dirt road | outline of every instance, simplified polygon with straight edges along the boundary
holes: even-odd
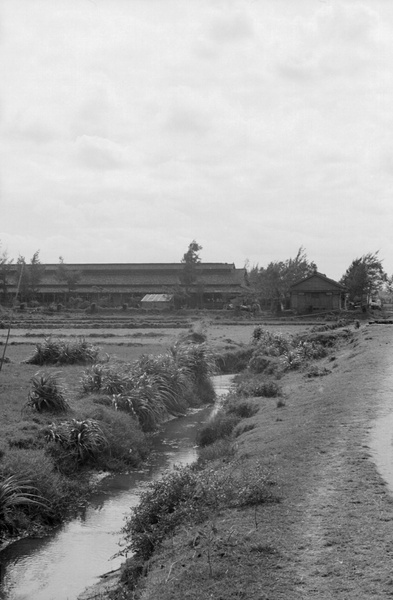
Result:
[[[376,469],[373,451],[375,431],[374,422],[377,417],[393,410],[393,354],[393,327],[374,325],[362,328],[354,343],[337,352],[332,373],[324,377],[306,381],[299,376],[293,380],[287,389],[288,399],[273,434],[271,418],[259,429],[260,439],[277,466],[283,502],[265,510],[265,524],[270,543],[277,551],[276,559],[262,577],[266,598],[368,599],[393,597],[393,496]],[[392,447],[386,449],[393,461]]]
[[[276,399],[260,399],[261,409],[252,419],[256,427],[238,438],[238,454],[247,466],[266,463],[275,476],[281,501],[239,511],[229,509],[214,518],[214,531],[218,532],[208,554],[213,576],[207,572],[205,548],[196,554],[192,547],[193,530],[181,532],[154,556],[141,596],[142,600],[214,599],[219,600],[241,598],[249,600],[304,600],[314,598],[321,600],[370,600],[393,597],[393,494],[377,470],[374,455],[376,418],[393,411],[393,327],[388,325],[361,325],[350,344],[344,344],[321,363],[332,372],[323,377],[307,378],[304,372],[292,373],[281,381],[285,390],[285,406],[278,409]],[[387,462],[393,462],[393,452],[388,434],[385,452],[389,454]],[[212,524],[206,524],[205,535]]]

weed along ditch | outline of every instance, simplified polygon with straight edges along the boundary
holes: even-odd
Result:
[[[116,555],[120,549],[119,543],[125,515],[139,502],[140,495],[149,482],[156,480],[176,465],[188,465],[196,459],[195,439],[198,428],[209,419],[214,410],[214,405],[190,410],[187,415],[167,421],[153,437],[151,453],[143,468],[127,474],[109,476],[102,480],[97,490],[89,500],[89,504],[72,520],[57,528],[48,536],[41,538],[25,538],[10,545],[0,553],[2,569],[2,581],[0,587],[0,600],[75,600],[85,588],[96,583],[98,578],[106,572],[119,568],[125,558]],[[211,377],[218,397],[228,392],[232,376],[227,374]]]

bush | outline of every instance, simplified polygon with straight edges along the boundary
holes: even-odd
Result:
[[[252,403],[243,401],[237,402],[236,398],[232,398],[226,406],[226,412],[231,415],[235,415],[242,419],[245,418],[249,418],[255,415],[258,411],[259,407]]]
[[[268,473],[259,463],[252,468],[245,469],[240,463],[225,465],[218,469],[203,468],[199,470],[192,466],[182,467],[152,483],[142,495],[139,505],[134,508],[123,529],[126,546],[121,555],[133,552],[137,561],[148,560],[154,551],[166,537],[178,527],[186,523],[194,524],[202,521],[210,514],[224,507],[241,507],[275,500],[271,490],[272,482]]]
[[[233,430],[240,420],[240,417],[234,414],[226,414],[220,410],[197,434],[196,439],[197,444],[203,447],[211,444],[220,439],[227,438],[232,434]]]
[[[132,551],[140,558],[147,560],[168,533],[185,520],[187,512],[192,512],[192,506],[189,502],[195,494],[196,486],[196,472],[190,467],[185,467],[168,474],[160,480],[151,483],[147,491],[142,493],[139,505],[133,510],[133,514],[123,529],[123,533],[128,544],[127,551]]]
[[[207,446],[198,448],[198,464],[202,465],[207,462],[217,460],[223,458],[227,458],[232,457],[234,453],[233,444],[231,440],[227,438],[223,438],[225,439],[220,439]]]
[[[253,352],[252,346],[247,348],[241,348],[225,352],[216,357],[216,361],[217,369],[220,373],[237,373],[247,368],[248,364]]]
[[[254,378],[252,379],[243,381],[237,384],[236,391],[239,395],[247,397],[275,397],[281,395],[281,388],[276,382],[272,381],[259,381]]]

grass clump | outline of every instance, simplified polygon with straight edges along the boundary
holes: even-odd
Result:
[[[261,380],[256,377],[252,377],[239,382],[236,388],[236,393],[241,396],[248,397],[276,397],[282,394],[281,388],[275,381],[271,381]]]
[[[219,411],[197,434],[196,439],[197,444],[202,447],[212,444],[218,440],[230,437],[234,429],[241,419],[241,417],[235,414],[227,414],[223,411]]]
[[[25,504],[9,502],[7,506],[8,515],[7,519],[11,522],[11,527],[2,528],[3,535],[10,534],[15,534],[25,531],[31,532],[40,531],[42,527],[59,523],[72,505],[77,503],[79,499],[85,495],[88,489],[88,483],[82,479],[74,480],[69,480],[56,470],[50,456],[41,448],[8,452],[0,464],[0,480],[3,481],[15,476],[17,481],[23,482],[32,489],[28,493],[32,494],[32,502]]]
[[[52,423],[46,430],[45,435],[47,442],[53,442],[60,445],[67,455],[68,459],[77,463],[83,464],[96,459],[99,454],[108,452],[109,446],[108,442],[98,422],[92,419],[79,420],[73,419],[72,420],[59,423]]]
[[[28,394],[28,399],[24,409],[26,410],[30,409],[40,413],[42,412],[63,413],[69,411],[70,407],[65,398],[63,385],[59,382],[59,373],[43,372],[38,372],[30,379],[31,388]]]
[[[180,342],[174,345],[168,353],[157,355],[143,355],[131,365],[117,363],[110,365],[95,364],[85,371],[81,378],[82,389],[85,394],[95,393],[97,402],[97,392],[112,397],[111,405],[117,410],[127,412],[138,421],[143,431],[150,431],[170,416],[178,416],[184,414],[188,406],[214,401],[215,391],[210,378],[214,365],[212,354],[205,343],[200,344]]]
[[[18,528],[18,522],[22,513],[33,507],[46,507],[45,499],[39,494],[38,490],[35,486],[31,485],[31,481],[18,474],[15,474],[0,478],[0,541],[5,533],[15,533]]]
[[[68,365],[75,364],[84,364],[96,361],[99,353],[99,348],[87,342],[83,337],[76,340],[69,341],[48,337],[41,343],[36,343],[36,348],[34,353],[30,358],[26,360],[26,363],[40,366],[54,364]]]
[[[233,396],[230,400],[226,405],[226,410],[227,414],[232,415],[236,415],[242,419],[249,418],[253,416],[258,412],[259,408],[257,405],[251,402],[243,401],[239,402],[237,398]]]

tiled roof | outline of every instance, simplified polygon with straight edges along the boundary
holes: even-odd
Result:
[[[332,279],[329,278],[325,275],[316,271],[310,275],[309,276],[298,281],[293,284],[292,283],[291,289],[302,284],[314,278],[317,280],[321,280],[329,284],[334,287],[338,288],[342,290],[345,290],[345,286],[344,286],[337,282]]]
[[[95,291],[105,293],[156,293],[170,291],[175,287],[182,285],[182,274],[184,270],[184,263],[149,263],[147,264],[66,264],[65,268],[69,271],[78,271],[80,276],[73,293],[90,293]],[[206,292],[225,292],[232,293],[240,291],[245,285],[245,269],[236,269],[234,263],[201,263],[196,266],[197,279],[194,286],[203,286]],[[47,264],[40,283],[40,292],[45,293],[59,293],[68,289],[67,282],[58,280],[58,264]],[[17,273],[16,266],[12,265],[14,273],[9,277],[9,292],[16,288]]]

